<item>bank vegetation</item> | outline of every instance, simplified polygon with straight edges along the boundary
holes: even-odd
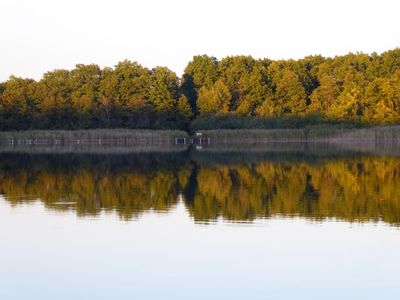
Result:
[[[194,56],[180,78],[166,67],[145,68],[136,62],[125,60],[112,67],[101,68],[95,64],[86,65],[80,64],[71,70],[58,69],[45,73],[40,80],[36,80],[11,76],[7,81],[0,83],[0,130],[121,128],[144,129],[181,129],[185,130],[255,128],[259,129],[298,128],[314,125],[342,125],[355,127],[400,124],[400,48],[378,54],[351,53],[343,56],[328,58],[317,55],[295,60],[256,59],[250,56],[231,56],[220,59],[205,55]]]

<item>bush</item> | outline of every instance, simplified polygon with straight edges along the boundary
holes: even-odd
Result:
[[[259,117],[242,116],[230,114],[223,115],[202,115],[191,122],[190,127],[192,131],[200,130],[221,129],[296,129],[317,126],[337,126],[343,128],[347,128],[362,127],[361,123],[355,122],[334,120],[325,118],[320,115],[294,116],[270,117],[265,118]]]

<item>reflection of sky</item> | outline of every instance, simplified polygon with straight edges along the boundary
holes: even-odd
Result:
[[[398,283],[398,271],[400,267],[400,230],[381,223],[354,224],[335,222],[316,223],[299,219],[273,219],[247,224],[228,224],[220,222],[212,225],[194,224],[181,204],[168,214],[147,213],[136,221],[127,222],[119,220],[114,214],[104,214],[96,218],[77,218],[74,212],[63,213],[46,210],[40,203],[12,207],[1,198],[0,206],[0,299],[373,299],[394,298],[400,291]]]

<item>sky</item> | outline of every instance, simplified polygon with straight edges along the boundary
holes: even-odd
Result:
[[[39,79],[47,71],[61,68],[72,69],[77,64],[96,64],[110,67],[125,59],[137,61],[145,67],[166,66],[181,76],[185,67],[194,55],[207,54],[220,58],[230,55],[251,55],[257,58],[285,59],[317,54],[328,56],[342,55],[349,52],[380,53],[400,46],[400,0],[270,0],[200,0],[140,0],[0,0],[0,81],[7,80],[10,75]]]

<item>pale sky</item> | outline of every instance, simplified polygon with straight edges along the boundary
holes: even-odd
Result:
[[[316,54],[331,56],[360,51],[368,53],[389,50],[400,46],[400,0],[273,0],[232,0],[228,1],[208,0],[139,0],[0,0],[0,81],[4,81],[11,75],[40,79],[44,72],[58,68],[72,69],[78,63],[95,63],[101,66],[113,66],[119,61],[126,59],[137,61],[148,68],[163,64],[180,75],[194,54],[207,54],[221,58],[225,56],[242,54],[275,59],[299,58],[307,55]]]

